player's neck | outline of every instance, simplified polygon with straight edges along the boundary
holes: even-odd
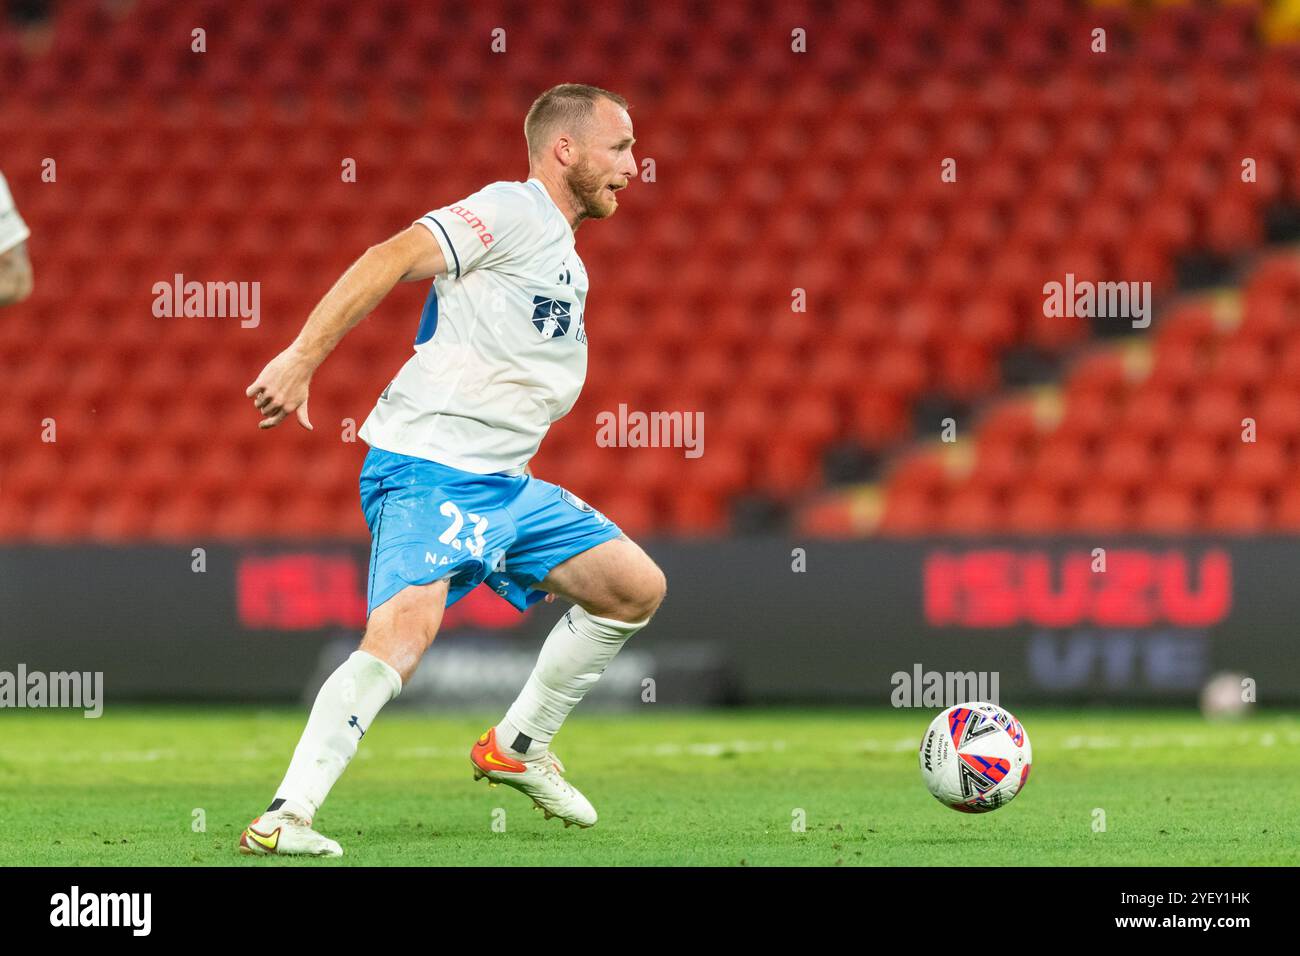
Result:
[[[565,217],[574,232],[586,217],[582,210],[581,206],[562,179],[552,179],[542,172],[530,169],[529,177],[539,181],[557,207]]]

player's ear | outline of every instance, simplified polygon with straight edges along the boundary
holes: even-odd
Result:
[[[566,135],[562,135],[556,139],[554,147],[554,155],[561,165],[566,167],[576,161],[577,157],[576,149],[576,145],[571,138]]]

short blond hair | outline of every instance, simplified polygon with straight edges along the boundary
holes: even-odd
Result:
[[[567,83],[555,86],[542,93],[532,104],[525,118],[524,131],[530,157],[535,156],[555,133],[564,130],[580,135],[590,121],[596,102],[601,99],[608,99],[626,110],[628,106],[626,99],[618,94],[592,85]]]

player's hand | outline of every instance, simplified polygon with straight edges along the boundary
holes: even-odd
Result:
[[[273,428],[295,411],[300,424],[309,430],[313,429],[308,417],[308,400],[309,382],[316,367],[292,346],[274,358],[248,387],[245,394],[264,417],[257,426],[261,429]]]

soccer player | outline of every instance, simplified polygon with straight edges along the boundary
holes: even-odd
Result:
[[[22,301],[31,293],[33,286],[33,273],[26,249],[26,241],[30,235],[30,231],[16,209],[5,178],[0,173],[0,307]]]
[[[564,778],[565,769],[549,748],[553,737],[629,637],[646,625],[665,595],[665,578],[654,562],[609,519],[566,490],[532,476],[527,466],[551,424],[571,410],[585,378],[588,348],[583,311],[589,282],[573,236],[583,220],[609,218],[636,171],[631,121],[623,97],[597,87],[567,83],[544,92],[530,107],[524,125],[530,168],[526,182],[495,182],[461,201],[431,212],[358,258],[317,305],[294,343],[269,363],[246,391],[270,429],[292,414],[308,429],[309,379],[336,345],[399,282],[435,279],[420,317],[412,356],[380,396],[359,434],[370,446],[360,478],[362,507],[372,536],[367,624],[360,648],[324,682],[274,801],[241,835],[241,852],[340,856],[340,845],[311,829],[312,820],[381,708],[399,694],[438,631],[444,609],[482,582],[521,611],[541,598],[574,603],[547,637],[532,675],[507,713],[470,748],[474,777],[518,788],[547,814],[586,828],[597,822],[594,807]]]

